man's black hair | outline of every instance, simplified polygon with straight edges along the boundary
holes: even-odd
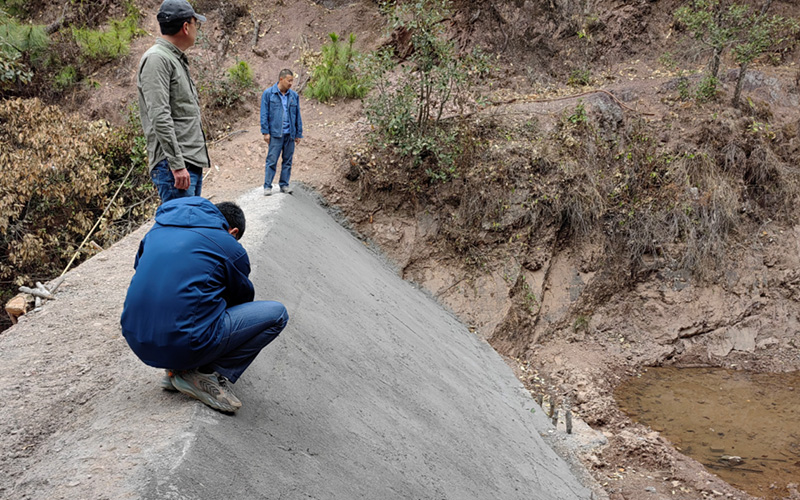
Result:
[[[236,239],[238,240],[244,235],[246,222],[243,210],[234,202],[220,202],[215,205],[225,218],[229,225],[229,229],[238,228],[238,232]]]
[[[286,76],[293,76],[294,74],[292,70],[287,68],[288,69],[282,69],[279,73],[279,80],[285,77]]]
[[[187,17],[189,18],[177,19],[170,22],[159,23],[161,34],[170,36],[174,35],[180,31],[185,23],[191,23],[193,18],[194,17]]]

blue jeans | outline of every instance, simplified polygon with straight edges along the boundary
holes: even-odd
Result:
[[[285,133],[282,137],[278,137],[270,136],[268,152],[266,159],[265,170],[265,179],[264,188],[271,188],[276,171],[279,156],[282,156],[281,172],[279,182],[280,187],[288,187],[290,179],[293,156],[295,148],[295,141],[291,137],[289,133]]]
[[[189,172],[191,181],[189,189],[184,190],[176,189],[174,186],[175,181],[167,159],[164,159],[153,168],[150,173],[151,178],[159,193],[162,203],[177,198],[195,196],[201,196],[203,173],[202,168],[190,165],[187,165],[187,171]]]
[[[273,301],[253,301],[228,308],[217,324],[217,334],[221,336],[219,347],[200,361],[200,367],[206,371],[214,370],[234,383],[256,358],[260,351],[279,335],[288,322],[288,313],[281,303]]]

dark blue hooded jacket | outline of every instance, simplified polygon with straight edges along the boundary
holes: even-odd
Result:
[[[156,214],[156,223],[141,242],[134,265],[136,271],[128,289],[121,320],[122,332],[131,348],[140,359],[150,366],[180,370],[197,368],[199,361],[221,348],[220,325],[226,308],[252,301],[254,297],[254,287],[249,279],[250,265],[246,251],[228,231],[228,223],[216,206],[202,197],[187,197],[169,201],[160,206]]]

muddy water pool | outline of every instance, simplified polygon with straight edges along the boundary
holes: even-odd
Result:
[[[652,368],[622,384],[615,393],[618,404],[634,421],[647,425],[672,442],[678,450],[700,462],[710,471],[729,483],[753,495],[771,499],[782,498],[788,494],[787,484],[800,482],[800,372],[782,373],[756,373],[715,368],[665,368]]]

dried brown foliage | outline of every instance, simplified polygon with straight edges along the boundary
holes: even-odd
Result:
[[[104,122],[87,122],[76,115],[67,115],[55,107],[45,105],[37,99],[11,99],[0,101],[0,282],[8,295],[10,288],[37,280],[45,281],[61,272],[104,210],[125,174],[134,164],[142,168],[141,162],[135,162],[135,134],[130,130],[115,129]],[[99,225],[92,239],[101,246],[113,242],[152,212],[152,205],[146,202],[153,191],[142,172],[135,172],[129,179]],[[96,252],[87,245],[80,252],[79,260]]]

